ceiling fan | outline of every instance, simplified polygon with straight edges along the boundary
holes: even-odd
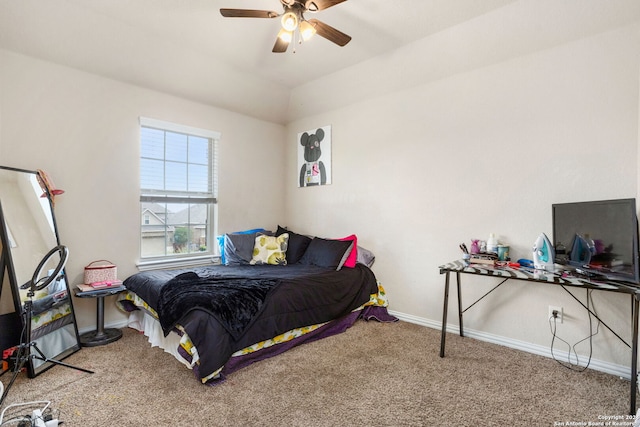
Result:
[[[273,48],[271,52],[281,53],[286,51],[297,29],[303,41],[309,40],[316,33],[320,36],[340,46],[346,45],[352,39],[348,35],[316,19],[305,19],[304,13],[309,12],[313,13],[331,7],[347,0],[280,0],[284,9],[283,13],[279,13],[274,11],[245,9],[235,9],[221,8],[220,12],[224,17],[257,18],[274,18],[281,17],[281,28]]]

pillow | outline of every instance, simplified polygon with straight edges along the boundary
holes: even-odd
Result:
[[[227,264],[225,249],[225,240],[226,235],[222,235],[220,236],[216,236],[217,243],[218,243],[221,261],[222,264],[225,265]],[[260,228],[255,228],[257,229],[253,229],[242,231],[234,232],[228,234],[250,234],[258,232],[264,232],[268,234],[264,229]]]
[[[357,250],[358,250],[357,255],[357,262],[365,265],[370,268],[371,268],[375,261],[375,255],[370,251],[358,245]]]
[[[225,265],[248,265],[252,259],[256,236],[263,233],[254,233],[247,234],[226,234],[224,242],[225,258]]]
[[[279,226],[276,232],[276,236],[279,236],[285,233],[289,233],[288,247],[286,253],[287,264],[297,264],[304,254],[310,243],[312,239],[310,237],[292,232],[283,227]]]
[[[225,265],[226,261],[224,249],[224,244],[225,236],[223,235],[219,235],[221,236],[216,236],[216,239],[218,244],[220,256],[221,263]]]
[[[351,251],[348,253],[343,266],[350,268],[354,268],[356,264],[358,252],[357,247],[357,236],[354,234],[337,240],[344,241],[352,241],[353,243]]]
[[[354,241],[333,240],[316,237],[311,240],[307,249],[299,262],[300,264],[313,265],[339,270],[342,266],[351,250]]]
[[[253,256],[250,262],[251,265],[262,264],[283,265],[287,264],[286,254],[289,235],[285,233],[279,236],[273,236],[259,235],[255,237],[255,243],[253,251]]]

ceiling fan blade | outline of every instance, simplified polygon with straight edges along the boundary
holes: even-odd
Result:
[[[347,0],[307,0],[305,3],[305,9],[311,12],[315,12],[321,10],[323,10],[346,1]]]
[[[220,11],[221,15],[225,17],[232,17],[255,18],[274,18],[279,16],[279,13],[272,11],[262,10],[240,9],[231,9],[221,8]]]
[[[286,52],[290,42],[288,41],[283,40],[282,38],[278,36],[272,50],[273,53],[282,53]]]
[[[311,19],[307,21],[316,29],[316,33],[321,36],[334,43],[340,46],[344,46],[351,40],[350,36],[316,19]]]

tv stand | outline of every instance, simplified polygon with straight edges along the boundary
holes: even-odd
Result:
[[[440,266],[440,274],[445,274],[445,281],[443,315],[441,337],[440,357],[445,357],[445,351],[448,301],[451,272],[455,273],[458,301],[459,335],[463,338],[463,314],[477,303],[510,279],[557,285],[563,289],[632,351],[631,356],[629,414],[634,416],[636,412],[636,399],[638,371],[638,326],[640,303],[640,289],[628,284],[611,281],[600,281],[596,282],[573,276],[565,276],[555,273],[523,268],[512,268],[505,266],[498,266],[471,264],[463,260],[459,260]],[[632,343],[628,343],[617,333],[613,330],[590,308],[577,298],[568,290],[571,287],[621,293],[630,295],[631,303]],[[466,308],[462,309],[461,294],[461,274],[468,274],[493,277],[503,280]]]

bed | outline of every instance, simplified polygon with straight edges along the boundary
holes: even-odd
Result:
[[[200,382],[211,385],[221,382],[232,372],[256,361],[279,354],[297,345],[343,332],[359,319],[385,321],[398,320],[388,314],[386,294],[370,267],[373,261],[361,255],[369,252],[359,247],[355,235],[342,239],[328,239],[306,236],[278,227],[276,234],[261,230],[226,234],[221,242],[224,264],[187,269],[146,271],[135,274],[123,282],[128,291],[119,297],[118,306],[129,314],[129,326],[144,332],[152,344],[162,347],[191,369]]]

